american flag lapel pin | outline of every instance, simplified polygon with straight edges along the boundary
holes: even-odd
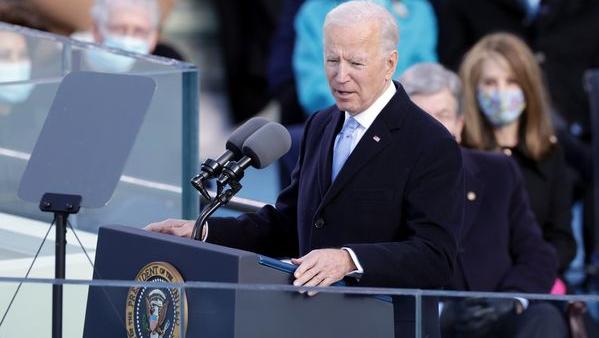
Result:
[[[373,140],[378,143],[380,141],[380,137],[376,135],[373,137]]]

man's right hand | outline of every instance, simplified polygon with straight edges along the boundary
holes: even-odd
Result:
[[[187,220],[179,219],[167,219],[160,222],[148,224],[144,229],[144,230],[163,233],[170,234],[182,237],[186,237],[190,238],[192,234],[195,222]]]

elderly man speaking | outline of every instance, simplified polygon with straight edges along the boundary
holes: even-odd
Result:
[[[292,260],[297,266],[294,285],[327,286],[346,277],[350,284],[360,286],[406,288],[436,288],[444,286],[452,276],[456,254],[456,240],[462,220],[464,186],[461,155],[457,144],[445,128],[411,102],[401,86],[391,80],[397,63],[398,28],[392,15],[374,2],[351,1],[339,5],[327,15],[324,25],[325,67],[328,80],[336,105],[312,115],[306,123],[299,158],[289,186],[281,192],[275,206],[266,206],[257,212],[245,214],[237,218],[211,218],[208,222],[209,230],[202,236],[206,241],[278,257],[299,257]],[[414,299],[394,298],[396,336],[414,336]],[[148,230],[184,236],[191,236],[193,222],[181,220],[168,220],[148,225]],[[436,306],[424,304],[425,317],[435,322]],[[429,336],[436,336],[439,328],[433,324],[422,331]]]

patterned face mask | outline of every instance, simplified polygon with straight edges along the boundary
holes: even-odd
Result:
[[[135,58],[100,50],[94,50],[87,53],[87,60],[91,65],[93,70],[104,72],[109,72],[122,73],[131,70],[135,62]],[[104,40],[103,44],[108,47],[122,49],[131,52],[143,54],[149,54],[149,43],[141,39],[124,36],[107,35]]]
[[[520,88],[514,88],[512,89],[486,91],[479,89],[477,92],[477,97],[480,108],[489,122],[495,127],[500,127],[512,123],[518,119],[526,107],[526,103],[523,92]]]

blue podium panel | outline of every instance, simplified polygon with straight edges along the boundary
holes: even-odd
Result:
[[[394,337],[393,304],[370,296],[365,296],[323,293],[313,297],[295,292],[186,288],[187,305],[186,337],[243,338],[298,337]],[[289,284],[291,277],[288,273],[260,264],[260,256],[254,253],[167,235],[159,234],[122,226],[106,226],[100,228],[96,257],[94,279],[121,280],[134,280],[140,271],[153,262],[165,262],[178,271],[184,281],[224,282],[246,284]],[[90,287],[87,306],[84,334],[85,338],[106,337],[143,337],[130,327],[145,327],[146,332],[151,325],[133,323],[126,313],[128,302],[138,300],[134,307],[140,313],[137,318],[150,322],[152,317],[143,315],[151,308],[152,294],[156,295],[157,309],[163,304],[172,302],[177,297],[168,296],[169,290],[154,291],[149,288],[132,293],[122,289],[101,287]],[[157,310],[156,318],[160,321],[162,311]],[[172,316],[174,311],[164,311],[165,315]],[[138,301],[140,293],[147,301]]]

